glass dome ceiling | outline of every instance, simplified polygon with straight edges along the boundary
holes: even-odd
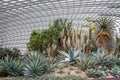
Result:
[[[49,28],[48,27],[49,23],[53,22],[54,20],[62,18],[63,19],[73,20],[73,27],[80,27],[81,25],[81,24],[85,23],[85,19],[88,15],[89,16],[92,18],[96,18],[100,16],[108,16],[113,18],[116,22],[117,29],[119,27],[120,23],[120,0],[0,0],[0,46],[3,47],[15,47],[19,48],[23,51],[25,51],[27,46],[26,44],[28,41],[32,30],[43,29]]]

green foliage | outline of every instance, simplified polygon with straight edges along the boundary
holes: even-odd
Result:
[[[2,78],[2,80],[88,80],[85,78],[83,78],[79,76],[73,76],[73,75],[61,77],[53,76],[44,75],[42,76],[33,78],[21,77],[17,77],[11,78],[13,77],[9,78]]]
[[[120,42],[118,43],[117,44],[117,52],[119,56],[120,54]]]
[[[13,76],[21,76],[22,74],[23,69],[23,65],[20,61],[16,61],[16,60],[8,56],[6,57],[5,58],[0,60],[0,70],[8,73],[9,74]]]
[[[41,54],[37,52],[34,52],[32,53],[28,56],[27,61],[24,67],[24,75],[27,76],[36,77],[37,76],[41,76],[42,74],[49,73],[52,71],[52,60],[48,58],[47,58]]]
[[[0,59],[1,59],[7,56],[8,54],[11,58],[12,57],[16,59],[18,59],[20,57],[21,53],[19,49],[15,48],[11,49],[7,48],[0,48]]]
[[[49,29],[41,30],[34,30],[31,34],[31,36],[28,44],[28,48],[31,50],[37,51],[35,50],[39,51],[37,50],[44,51],[49,45],[50,47],[53,43],[56,44],[60,44],[58,43],[60,36],[60,32],[64,29],[66,31],[66,28],[70,28],[72,24],[72,22],[67,22],[67,20],[63,20],[61,19],[54,21],[55,22],[51,25],[49,25]],[[64,33],[66,34],[68,33]]]
[[[106,64],[106,66],[110,64],[110,56],[105,54],[106,53],[102,50],[99,51],[95,53],[92,53],[93,57],[95,57],[96,61],[97,61],[97,65],[100,66],[105,66]],[[111,64],[112,64],[112,63],[111,62]]]
[[[103,50],[100,52],[96,53],[92,53],[95,58],[96,58],[97,64],[98,66],[102,66],[108,68],[106,69],[110,69],[114,67],[115,65],[120,66],[120,58],[117,56],[110,56],[105,54]]]
[[[76,60],[78,55],[82,49],[79,49],[75,51],[71,48],[70,48],[68,52],[69,53],[67,53],[63,51],[58,51],[58,52],[68,58],[67,59],[67,60],[64,61],[75,61]]]
[[[10,74],[6,72],[8,71],[3,70],[0,70],[0,77],[5,77],[9,75]]]
[[[84,70],[91,68],[95,68],[96,67],[96,63],[97,63],[95,59],[95,58],[92,57],[92,56],[85,54],[83,54],[83,56],[82,54],[78,60],[78,65],[80,65],[81,69]]]
[[[19,49],[15,48],[13,48],[12,51],[11,57],[16,58],[14,59],[19,59],[20,58],[22,53],[21,53]],[[9,54],[9,56],[10,56],[10,55]]]
[[[9,49],[7,48],[0,48],[0,59],[1,59],[6,56],[10,54],[11,53],[13,52]]]
[[[111,70],[111,75],[113,76],[120,77],[120,67],[118,66],[114,66]]]
[[[114,24],[113,20],[107,17],[102,17],[98,19],[97,18],[96,23],[97,29],[101,29],[108,30],[110,31],[114,29]]]
[[[97,51],[97,47],[95,38],[92,37],[91,40],[91,44],[90,49],[91,47],[91,52],[96,52]]]
[[[115,65],[120,67],[120,57],[116,56],[112,56],[111,58],[110,56],[110,60],[113,64],[113,68]]]
[[[106,77],[106,72],[102,70],[95,70],[91,68],[92,69],[87,69],[86,73],[88,77],[99,78],[99,77],[103,78]]]

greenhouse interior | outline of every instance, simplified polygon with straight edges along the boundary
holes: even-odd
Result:
[[[120,0],[0,0],[0,80],[120,80]]]

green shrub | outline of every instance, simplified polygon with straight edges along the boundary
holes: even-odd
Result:
[[[20,61],[16,61],[16,60],[8,56],[6,57],[5,58],[0,60],[0,70],[6,72],[10,75],[15,76],[21,76],[22,74],[23,69],[23,65]]]
[[[55,21],[54,22],[52,25],[49,25],[49,29],[41,30],[34,30],[31,34],[30,39],[28,43],[28,49],[31,50],[38,51],[38,50],[42,51],[47,50],[45,49],[49,47],[47,46],[51,46],[53,43],[57,45],[59,44],[60,34],[60,32],[64,29],[66,31],[66,27],[69,27],[67,28],[71,27],[72,22],[67,22],[67,20],[64,20],[64,21],[61,19]],[[67,34],[66,32],[64,33]]]
[[[0,59],[1,59],[7,56],[8,55],[13,58],[18,59],[19,59],[19,58],[21,55],[21,53],[19,49],[15,48],[10,49],[8,48],[0,48]]]
[[[38,53],[38,52],[34,52],[28,56],[27,61],[25,64],[24,69],[24,74],[25,76],[29,76],[33,77],[40,76],[43,74],[52,72],[52,60],[48,58],[47,58],[41,54]]]

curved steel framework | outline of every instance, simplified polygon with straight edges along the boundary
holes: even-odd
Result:
[[[88,16],[92,17],[90,18],[95,18],[101,16],[109,16],[113,18],[116,22],[116,25],[119,26],[120,22],[120,0],[0,0],[0,46],[5,47],[15,47],[19,48],[24,51],[25,49],[26,51],[26,44],[28,41],[32,30],[40,29],[44,29],[48,28],[49,23],[53,22],[55,20],[60,18],[64,19],[73,20],[73,26],[76,27],[80,27],[81,23],[85,23],[85,18]]]

